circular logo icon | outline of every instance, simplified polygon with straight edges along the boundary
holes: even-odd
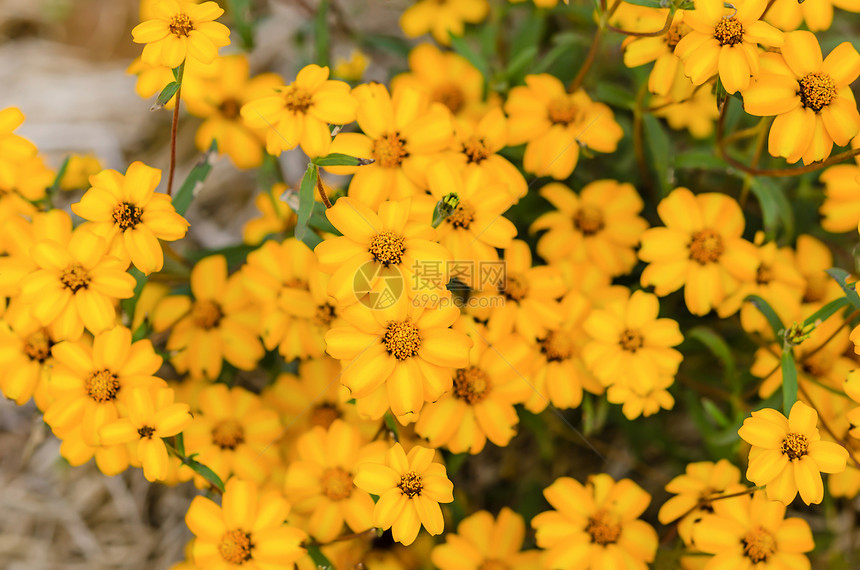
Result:
[[[387,267],[375,261],[368,261],[359,267],[354,276],[353,283],[353,291],[357,300],[365,306],[373,310],[379,310],[386,309],[394,305],[404,293],[404,284],[403,275],[397,267]]]

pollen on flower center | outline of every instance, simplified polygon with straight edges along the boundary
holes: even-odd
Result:
[[[187,14],[180,12],[172,17],[169,24],[169,32],[179,37],[188,36],[190,31],[194,30],[193,23]]]
[[[554,124],[568,125],[574,122],[579,118],[580,112],[578,108],[572,100],[568,96],[563,96],[557,98],[550,102],[547,112],[549,120]]]
[[[509,300],[518,301],[526,297],[528,290],[528,285],[521,277],[514,275],[507,275],[504,284],[500,287],[499,292]]]
[[[206,299],[196,300],[191,311],[191,319],[196,326],[205,329],[211,329],[218,326],[223,316],[219,305],[213,301]]]
[[[335,404],[328,402],[323,402],[315,407],[311,413],[310,418],[310,424],[313,426],[320,426],[326,429],[328,429],[335,420],[341,418],[342,414]]]
[[[436,87],[431,94],[431,101],[438,102],[444,105],[454,114],[458,113],[465,104],[465,96],[462,89],[454,83],[445,83]]]
[[[231,530],[224,533],[221,538],[218,547],[219,552],[224,560],[231,564],[242,565],[252,559],[252,550],[254,546],[251,540],[250,534],[240,530]]]
[[[716,24],[714,32],[714,38],[718,40],[721,45],[733,46],[742,42],[744,34],[744,29],[743,24],[733,16],[731,17],[724,17]]]
[[[489,149],[484,139],[473,136],[462,142],[462,151],[467,158],[467,163],[480,163],[491,155],[492,153]]]
[[[403,360],[417,355],[420,345],[420,336],[418,328],[408,319],[404,321],[393,321],[389,323],[383,336],[382,341],[387,351],[393,356],[399,360]]]
[[[76,263],[68,266],[63,272],[60,277],[60,280],[65,287],[75,293],[79,290],[88,288],[90,281],[90,277],[88,271],[81,265]]]
[[[477,404],[485,399],[490,392],[491,384],[489,379],[484,371],[479,368],[473,366],[468,368],[456,370],[453,381],[453,395],[471,405]]]
[[[23,347],[24,353],[32,360],[42,363],[50,357],[51,353],[51,349],[53,344],[43,329],[28,336]]]
[[[408,496],[410,499],[420,495],[423,488],[423,484],[421,476],[413,471],[411,471],[401,476],[401,480],[397,486],[403,494]]]
[[[694,233],[691,241],[688,247],[690,252],[688,257],[702,265],[713,262],[717,262],[724,251],[724,247],[721,236],[713,230],[709,229],[704,229]]]
[[[328,303],[326,303],[317,306],[314,317],[314,322],[323,327],[328,327],[336,317],[336,308],[332,305]]]
[[[245,441],[243,427],[237,421],[230,419],[224,419],[217,423],[212,429],[211,433],[212,443],[218,446],[222,449],[234,449]]]
[[[808,453],[809,440],[805,435],[797,433],[791,432],[786,435],[786,436],[781,445],[781,451],[783,454],[788,456],[789,460],[794,460],[799,459]]]
[[[333,501],[340,501],[348,498],[351,496],[354,486],[352,475],[339,467],[326,469],[321,476],[321,486],[325,495]]]
[[[669,48],[673,50],[684,36],[692,30],[687,24],[682,22],[671,25],[665,36],[665,40]]]
[[[538,341],[539,343],[540,351],[544,354],[547,361],[561,361],[570,358],[573,352],[573,348],[571,340],[568,334],[558,330],[549,332],[547,337]]]
[[[400,263],[405,252],[405,241],[402,235],[389,231],[378,233],[370,242],[369,252],[374,256],[375,260],[385,265],[386,267],[392,264],[396,265]]]
[[[449,217],[445,218],[446,222],[452,225],[453,228],[457,228],[468,229],[474,220],[475,209],[469,202],[461,201],[453,213]]]
[[[122,231],[133,229],[140,223],[143,212],[141,208],[131,203],[123,202],[115,207],[113,211],[113,219]]]
[[[312,104],[312,96],[306,89],[291,84],[283,93],[284,102],[287,110],[296,113],[306,113]]]
[[[592,542],[601,545],[605,545],[617,542],[621,534],[621,526],[607,513],[602,511],[589,518],[585,530],[592,538]]]
[[[773,271],[771,267],[763,264],[760,264],[756,272],[756,283],[760,285],[765,285],[769,283],[774,279],[774,275]]]
[[[85,379],[84,384],[85,390],[91,399],[98,403],[102,403],[114,400],[120,388],[120,384],[116,375],[106,368],[92,373]]]
[[[139,435],[141,439],[145,438],[147,439],[151,439],[155,432],[155,428],[148,426],[143,426],[137,430]]]
[[[762,563],[766,563],[768,560],[776,551],[777,544],[773,535],[763,527],[759,526],[745,534],[741,541],[744,549],[744,554],[753,564]]]
[[[223,117],[229,120],[233,120],[239,117],[241,105],[240,102],[232,98],[224,100],[219,107],[220,112]]]
[[[374,141],[372,147],[371,154],[378,165],[384,168],[397,168],[409,154],[405,147],[406,143],[405,139],[401,138],[398,132],[383,135]]]
[[[624,350],[635,353],[640,348],[643,346],[643,339],[641,334],[638,330],[626,329],[621,334],[619,344],[622,348]]]
[[[601,210],[591,205],[582,205],[573,216],[573,224],[584,236],[591,236],[603,230],[605,224],[603,214]]]
[[[818,72],[814,72],[806,75],[799,81],[801,103],[805,108],[809,108],[816,112],[820,111],[831,103],[836,95],[836,86],[834,81],[830,75]]]

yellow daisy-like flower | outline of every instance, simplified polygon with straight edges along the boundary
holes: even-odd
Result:
[[[719,110],[714,103],[714,96],[711,90],[707,88],[698,88],[691,95],[676,103],[672,103],[668,97],[654,97],[649,100],[653,106],[662,107],[654,111],[654,115],[665,119],[670,127],[675,130],[682,130],[687,129],[690,135],[697,139],[707,139],[713,134],[715,121],[719,118]]]
[[[577,164],[581,146],[600,152],[614,152],[624,132],[615,120],[612,110],[604,104],[593,102],[583,89],[569,94],[560,80],[548,74],[525,76],[526,86],[514,87],[510,92],[504,109],[508,115],[509,143],[513,145],[527,143],[523,160],[523,170],[541,176],[550,176],[558,180],[569,177]]]
[[[29,307],[22,303],[13,301],[0,322],[0,392],[7,398],[13,400],[19,405],[23,405],[33,397],[38,408],[44,413],[50,398],[47,380],[54,365],[51,350],[56,341],[48,330],[29,314]]]
[[[161,92],[167,85],[175,80],[172,69],[165,65],[155,65],[143,62],[140,58],[136,58],[126,70],[127,74],[137,76],[135,90],[139,97],[146,99],[152,98]],[[205,95],[204,86],[208,80],[212,79],[216,71],[218,58],[207,64],[202,63],[198,60],[192,58],[185,61],[182,82],[182,90],[181,94],[183,102],[198,99]],[[176,98],[174,94],[163,107],[172,111],[175,104]]]
[[[448,533],[445,537],[445,543],[435,547],[431,553],[431,559],[434,565],[441,570],[486,570],[494,568],[513,570],[531,570],[539,566],[540,552],[536,550],[522,551],[526,528],[523,516],[504,506],[495,520],[488,511],[480,511],[465,518],[457,525],[457,533]]]
[[[282,183],[276,183],[267,191],[257,194],[254,199],[254,205],[261,215],[246,222],[242,232],[244,243],[250,245],[260,244],[268,236],[286,233],[294,227],[296,219],[296,214],[282,198],[287,186]]]
[[[102,445],[115,445],[136,442],[137,458],[142,465],[145,478],[151,482],[166,479],[168,472],[168,453],[162,438],[175,436],[189,426],[192,420],[187,403],[174,403],[174,390],[163,388],[150,389],[136,388],[123,393],[122,400],[126,406],[127,416],[105,424],[99,430]]]
[[[679,41],[693,29],[683,21],[687,11],[679,10],[674,13],[671,24],[665,34],[660,36],[638,37],[630,36],[623,43],[624,66],[632,68],[654,62],[654,66],[649,76],[648,87],[650,92],[659,95],[668,95],[673,89],[673,84],[677,81],[689,82],[679,72],[681,65],[680,59],[674,52]],[[649,9],[643,16],[641,26],[643,30],[660,30],[667,17],[667,9]]]
[[[373,525],[384,530],[391,528],[394,540],[408,546],[414,542],[422,525],[432,535],[442,534],[444,527],[444,521],[439,504],[453,502],[453,485],[447,477],[445,468],[442,464],[433,462],[435,451],[421,446],[414,446],[407,455],[399,443],[395,443],[385,455],[384,462],[367,462],[360,464],[354,482],[357,487],[379,497],[373,511]]]
[[[844,447],[835,443],[821,440],[817,426],[818,416],[816,411],[800,400],[792,406],[788,419],[775,409],[766,408],[752,413],[752,417],[745,419],[737,434],[752,445],[746,477],[756,485],[765,485],[768,499],[789,505],[799,493],[804,504],[819,503],[823,500],[823,485],[820,473],[838,473],[845,470],[848,454]]]
[[[839,285],[826,271],[834,266],[833,255],[829,246],[813,236],[806,234],[797,235],[795,251],[795,265],[805,281],[805,286],[802,299],[803,304],[809,306],[822,305],[843,296],[843,291]]]
[[[809,524],[802,518],[785,518],[785,506],[766,497],[764,492],[758,491],[751,497],[747,495],[712,502],[713,514],[704,516],[693,528],[693,541],[697,549],[714,555],[702,566],[706,570],[752,568],[766,570],[781,568],[810,569],[810,562],[803,553],[811,551],[815,547]]]
[[[315,157],[328,154],[331,141],[331,135],[328,124],[344,125],[355,120],[358,103],[351,94],[349,85],[341,81],[329,80],[329,68],[312,64],[303,68],[291,84],[274,88],[275,93],[250,101],[241,107],[241,115],[249,128],[266,130],[266,148],[268,153],[276,156],[299,145],[308,156]]]
[[[860,166],[852,164],[839,164],[824,170],[820,177],[820,181],[824,184],[824,200],[820,207],[819,211],[822,216],[821,225],[827,232],[836,233],[857,231],[860,223]],[[858,137],[853,140],[858,141]]]
[[[630,479],[615,481],[609,474],[589,475],[586,486],[569,477],[561,477],[544,490],[544,495],[554,510],[538,514],[531,523],[535,529],[538,547],[547,550],[542,559],[542,566],[546,569],[576,568],[581,570],[626,569],[646,569],[648,564],[654,560],[658,544],[657,534],[651,526],[638,518],[645,510],[650,502],[650,495]]]
[[[30,220],[20,214],[5,220],[0,229],[0,243],[6,255],[0,256],[0,296],[14,298],[20,296],[22,280],[40,267],[32,257],[31,250],[39,242],[49,240],[61,244],[69,243],[72,233],[72,218],[65,210],[52,209],[45,212],[36,212]]]
[[[262,570],[290,567],[307,552],[301,545],[306,536],[304,532],[284,523],[290,512],[290,504],[277,492],[261,493],[254,483],[234,478],[226,483],[220,506],[207,497],[199,496],[194,498],[185,517],[186,523],[196,538],[192,547],[194,562],[198,567],[214,570],[232,570],[240,567],[244,570]]]
[[[35,156],[38,151],[37,147],[30,141],[18,135],[15,135],[13,131],[17,129],[25,120],[25,116],[23,112],[16,107],[8,107],[0,111],[0,161],[4,161],[14,162]]]
[[[91,177],[91,188],[84,194],[80,201],[72,205],[72,212],[91,222],[89,226],[95,234],[105,239],[110,244],[109,253],[127,262],[131,261],[143,274],[160,271],[163,266],[163,253],[159,240],[175,241],[185,236],[189,223],[175,211],[170,197],[165,194],[154,192],[161,179],[161,171],[139,162],[133,162],[124,176],[115,170],[105,170]]]
[[[361,80],[370,62],[370,58],[363,52],[357,49],[353,49],[348,60],[343,57],[336,57],[334,66],[332,69],[332,76],[338,79],[353,82],[357,82]]]
[[[791,0],[776,0],[766,14],[765,20],[784,31],[796,30],[805,22],[808,29],[813,32],[825,31],[831,28],[834,16],[834,8],[838,8],[855,13],[860,12],[860,4],[855,0],[808,0],[801,3]]]
[[[89,178],[103,170],[101,163],[95,155],[91,154],[76,154],[71,155],[68,159],[65,171],[59,183],[60,190],[75,190],[88,188],[89,183]]]
[[[404,11],[400,19],[400,26],[407,37],[414,38],[430,32],[436,41],[444,45],[450,45],[450,34],[457,36],[463,36],[466,23],[479,23],[486,17],[489,11],[489,5],[487,0],[417,0],[415,4]]]
[[[26,157],[16,160],[10,158],[16,155],[14,150],[10,156],[0,158],[0,186],[3,190],[0,194],[0,223],[5,223],[10,218],[17,215],[32,217],[38,210],[34,203],[45,199],[47,195],[46,189],[51,186],[55,177],[54,171],[47,166],[41,156],[34,156]]]
[[[586,184],[578,196],[569,188],[559,183],[552,183],[540,188],[540,194],[556,207],[557,211],[541,215],[531,224],[530,231],[550,230],[538,240],[537,253],[549,263],[563,260],[593,264],[612,277],[628,273],[636,263],[636,256],[633,250],[648,225],[646,221],[638,215],[643,208],[643,201],[632,185],[611,180],[599,180]]]
[[[205,2],[200,5],[184,1],[164,0],[154,7],[155,18],[141,23],[132,30],[133,42],[145,44],[141,56],[142,62],[176,68],[188,57],[196,59],[204,63],[209,63],[216,59],[218,48],[229,45],[230,30],[224,25],[214,21],[225,13],[216,2]]]
[[[742,238],[745,221],[740,207],[731,197],[716,193],[694,194],[686,188],[677,188],[658,204],[657,212],[666,227],[657,227],[646,230],[642,236],[639,258],[649,264],[641,274],[641,285],[647,286],[653,285],[657,296],[664,296],[682,287],[687,308],[695,315],[703,315],[719,305],[738,288],[740,282],[754,281],[759,262],[755,246]]]
[[[731,94],[748,87],[752,76],[758,75],[759,67],[758,44],[780,48],[784,39],[781,31],[759,19],[767,6],[767,0],[737,0],[734,8],[726,8],[721,0],[694,0],[695,10],[685,13],[684,22],[693,29],[676,44],[675,53],[684,63],[684,71],[695,85],[702,85],[717,73],[727,93]]]

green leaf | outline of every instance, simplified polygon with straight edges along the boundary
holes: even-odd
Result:
[[[715,403],[708,399],[702,398],[701,402],[705,414],[713,420],[719,427],[724,428],[732,425],[732,421],[723,413]]]
[[[384,421],[386,426],[394,438],[395,442],[399,442],[399,429],[394,417],[391,412],[386,412],[384,416]]]
[[[209,467],[189,457],[184,459],[183,462],[191,468],[195,472],[201,476],[214,487],[218,489],[223,494],[225,489],[222,481],[218,475]]]
[[[233,268],[238,266],[244,263],[249,253],[257,249],[260,245],[236,244],[214,249],[190,251],[187,255],[187,259],[195,264],[206,257],[214,255],[224,255],[228,267]]]
[[[297,214],[297,221],[295,229],[295,234],[296,238],[304,242],[307,235],[314,233],[309,231],[308,225],[314,206],[314,193],[316,189],[317,180],[319,175],[317,166],[309,162],[306,172],[301,181],[299,197],[299,206]]]
[[[779,222],[779,205],[774,194],[777,190],[769,179],[764,178],[750,177],[750,188],[758,200],[762,210],[763,223],[766,236],[771,240],[775,238]]]
[[[538,46],[530,46],[519,52],[509,63],[503,74],[506,79],[512,80],[520,75],[533,63],[538,52]]]
[[[332,153],[322,157],[313,158],[311,162],[315,165],[320,167],[333,166],[361,166],[371,164],[375,161],[372,159],[359,158],[341,153]]]
[[[254,47],[254,29],[251,16],[251,0],[227,0],[227,7],[233,22],[233,26],[238,34],[242,48],[246,51],[251,51]]]
[[[797,400],[798,387],[797,372],[792,350],[789,348],[783,350],[781,361],[783,384],[783,413],[788,417],[791,408]]]
[[[163,108],[176,94],[180,87],[180,83],[174,81],[167,84],[162,90],[158,96],[155,104],[153,105],[152,110],[157,110]]]
[[[59,191],[61,182],[67,170],[69,162],[70,162],[71,156],[67,156],[63,161],[51,186],[49,187],[48,192],[50,194]]]
[[[329,66],[330,40],[327,20],[329,5],[329,0],[320,0],[314,22],[314,33],[316,57],[316,63],[321,66]]]
[[[174,436],[174,441],[176,449],[181,456],[185,456],[184,440],[184,436],[182,432],[181,432]]]
[[[762,314],[766,319],[771,327],[775,337],[779,338],[782,332],[785,328],[779,317],[772,307],[761,297],[757,295],[748,295],[745,299],[745,301],[751,302]]]
[[[674,161],[675,168],[680,169],[702,169],[725,170],[727,167],[727,163],[712,152],[688,152],[676,155]]]
[[[661,191],[661,197],[665,197],[671,189],[670,177],[671,151],[669,138],[659,120],[651,114],[644,114],[643,121],[646,149],[650,157]]]
[[[511,60],[517,59],[523,51],[534,47],[537,54],[537,48],[543,35],[546,22],[546,18],[535,10],[531,10],[528,16],[523,19],[511,41],[510,53],[513,54]]]
[[[701,343],[723,364],[724,370],[724,379],[727,385],[734,385],[736,382],[736,371],[735,360],[730,347],[723,338],[710,328],[703,326],[698,326],[686,332],[686,338],[695,339]]]
[[[451,45],[455,52],[464,57],[472,65],[486,78],[490,76],[489,65],[487,61],[466,42],[464,38],[455,35],[449,31],[449,36],[451,39]]]
[[[625,3],[641,6],[652,8],[666,8],[660,0],[625,0]]]
[[[342,235],[340,231],[335,228],[328,219],[325,213],[327,209],[325,205],[318,202],[314,202],[313,210],[308,225],[313,228],[321,231],[338,235]]]
[[[803,325],[806,326],[812,324],[817,324],[825,321],[835,313],[844,307],[848,306],[851,303],[847,297],[841,297],[830,302],[808,317],[804,320]]]
[[[635,109],[635,98],[634,94],[612,83],[604,82],[599,82],[594,91],[594,100],[604,102],[612,106],[629,110]]]
[[[135,267],[133,266],[127,271],[136,279],[136,284],[134,288],[134,292],[132,298],[121,300],[121,308],[123,312],[128,318],[130,323],[133,320],[135,309],[143,288],[148,278],[148,277]]]
[[[363,47],[370,49],[376,49],[386,51],[405,59],[407,58],[412,48],[412,44],[406,40],[400,37],[376,34],[362,36],[360,39]]]
[[[191,203],[194,196],[202,185],[211,170],[214,158],[217,154],[217,141],[213,140],[209,149],[201,158],[193,168],[173,197],[173,204],[178,214],[184,215]]]
[[[150,323],[148,317],[144,317],[140,325],[133,331],[132,336],[132,342],[136,342],[145,338],[151,333],[151,328]]]
[[[728,96],[727,92],[718,76],[716,80],[714,91],[715,95],[716,107],[718,111],[721,110]]]
[[[308,555],[310,556],[317,570],[333,570],[333,565],[326,556],[322,553],[318,544],[312,543],[307,546]]]
[[[840,286],[846,294],[847,299],[855,309],[860,310],[860,297],[856,290],[856,283],[848,283],[848,279],[852,276],[846,271],[839,268],[831,268],[826,271]]]

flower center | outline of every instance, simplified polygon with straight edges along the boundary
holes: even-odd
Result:
[[[665,37],[666,43],[669,49],[673,50],[684,36],[692,30],[686,23],[681,22],[671,25]]]
[[[758,527],[746,533],[741,540],[744,550],[744,554],[754,564],[765,562],[776,552],[776,541],[773,535],[768,531],[759,525]]]
[[[799,80],[801,102],[804,107],[809,108],[816,112],[820,111],[831,103],[836,95],[836,86],[834,81],[830,75],[818,72],[814,72],[808,74]]]
[[[254,546],[251,540],[250,534],[240,530],[232,530],[224,533],[221,538],[218,548],[219,552],[226,562],[237,565],[242,565],[252,559],[252,555],[251,551]]]
[[[725,17],[720,20],[715,27],[714,34],[715,39],[717,39],[721,45],[733,46],[743,41],[744,29],[742,23],[733,16],[731,17]]]
[[[336,317],[336,308],[332,305],[328,303],[326,303],[317,306],[314,318],[314,322],[323,327],[328,327]]]
[[[576,121],[579,117],[579,110],[570,97],[564,96],[557,98],[550,102],[547,112],[549,120],[554,124],[568,125]]]
[[[182,12],[180,12],[172,17],[169,24],[169,31],[178,37],[188,36],[190,31],[194,30],[194,26],[189,16]]]
[[[786,436],[781,445],[781,452],[789,457],[790,460],[794,460],[799,459],[808,453],[809,440],[805,435],[791,432],[786,435]]]
[[[480,163],[492,154],[485,142],[484,139],[473,136],[464,141],[462,144],[462,151],[467,158],[467,163]]]
[[[148,426],[143,426],[137,430],[139,435],[141,439],[145,438],[147,439],[151,439],[155,432],[155,428]]]
[[[404,360],[416,355],[420,346],[420,337],[418,328],[408,318],[404,321],[393,321],[389,323],[383,336],[382,341],[387,351],[393,356],[399,360]]]
[[[120,384],[116,375],[106,368],[104,370],[93,372],[85,379],[84,388],[91,399],[98,403],[104,403],[114,400],[120,388]]]
[[[436,87],[431,94],[431,101],[438,102],[444,105],[454,114],[458,113],[463,107],[465,103],[465,95],[460,87],[454,83],[445,83]]]
[[[42,363],[50,357],[53,344],[45,330],[43,329],[28,336],[23,347],[24,353],[32,360]]]
[[[507,275],[504,284],[498,291],[508,299],[514,301],[519,301],[524,298],[525,298],[528,292],[528,285],[522,277],[514,275]]]
[[[756,283],[760,285],[765,285],[771,282],[774,278],[774,273],[771,267],[763,264],[760,264],[756,272]]]
[[[283,93],[284,102],[287,110],[296,113],[306,113],[312,104],[312,95],[306,90],[298,86],[290,85]]]
[[[510,570],[510,566],[504,562],[497,560],[491,559],[483,562],[478,568],[478,570]]]
[[[217,423],[212,429],[211,433],[212,443],[218,446],[223,450],[228,449],[232,450],[245,441],[244,436],[244,429],[236,420],[230,419],[224,419]]]
[[[311,413],[310,422],[312,426],[320,426],[326,429],[328,429],[335,420],[341,418],[342,414],[335,404],[329,402],[325,402],[316,406]]]
[[[369,252],[374,256],[375,260],[383,264],[387,267],[392,264],[396,265],[400,263],[405,252],[405,241],[402,235],[389,231],[378,233],[370,242]]]
[[[453,391],[454,396],[465,401],[471,405],[477,404],[486,398],[490,391],[491,385],[490,381],[484,371],[473,366],[468,368],[456,370],[453,381],[454,386]]]
[[[826,295],[828,286],[830,282],[829,276],[823,272],[820,274],[815,274],[807,276],[807,282],[803,297],[803,303],[810,303],[822,301]]]
[[[205,329],[212,329],[219,325],[223,315],[218,304],[213,301],[206,299],[196,300],[192,308],[191,315],[192,322],[198,327]]]
[[[87,289],[90,282],[90,277],[88,271],[81,265],[76,263],[68,266],[63,272],[60,277],[60,280],[65,288],[69,289],[74,293],[81,289]]]
[[[591,236],[601,231],[604,227],[604,218],[601,210],[593,206],[587,205],[582,205],[574,215],[573,220],[574,225],[584,236]]]
[[[547,337],[539,341],[540,351],[544,354],[547,361],[561,361],[570,358],[573,352],[573,347],[570,336],[560,331],[549,331]]]
[[[825,351],[819,351],[803,359],[802,367],[805,372],[814,377],[818,378],[822,378],[828,374],[833,368],[833,361],[830,357],[823,353]]]
[[[620,335],[619,345],[623,348],[621,349],[634,353],[643,346],[643,339],[641,334],[638,330],[626,329]]]
[[[141,218],[143,212],[141,208],[133,204],[126,202],[120,203],[122,204],[117,205],[113,212],[113,218],[122,231],[132,229],[141,222]]]
[[[421,494],[423,488],[423,484],[421,476],[413,471],[411,471],[401,476],[400,484],[397,485],[403,494],[408,496],[410,499]]]
[[[445,219],[447,223],[451,224],[453,228],[457,228],[468,229],[474,220],[475,209],[469,202],[461,201],[453,213],[449,217]]]
[[[621,526],[607,512],[601,511],[589,518],[585,531],[592,536],[592,542],[603,546],[616,542],[620,536],[621,532]]]
[[[724,247],[721,236],[713,230],[709,229],[705,229],[696,232],[693,234],[691,242],[688,246],[689,252],[689,258],[697,262],[702,265],[712,262],[717,262],[724,251]]]
[[[219,107],[219,109],[223,117],[229,120],[233,120],[238,118],[240,114],[240,110],[241,106],[240,102],[232,98],[224,100]]]
[[[354,486],[352,475],[340,468],[336,467],[327,469],[323,473],[321,479],[321,484],[324,494],[333,501],[340,501],[350,497]]]
[[[378,139],[373,142],[371,153],[377,164],[384,168],[397,168],[409,154],[405,147],[406,141],[400,137],[399,133],[395,132],[383,135]]]

